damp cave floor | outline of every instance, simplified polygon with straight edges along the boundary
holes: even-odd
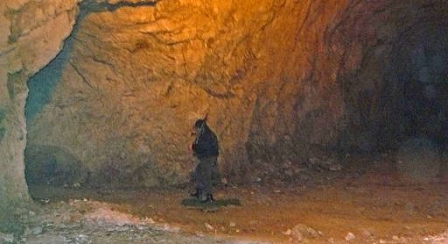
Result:
[[[237,242],[246,241],[258,243],[436,243],[448,243],[448,181],[440,179],[430,183],[417,183],[402,179],[393,169],[388,162],[381,162],[361,170],[347,170],[345,176],[332,179],[330,183],[306,187],[300,184],[257,184],[242,186],[221,186],[215,190],[215,199],[238,198],[241,202],[241,206],[222,207],[214,211],[203,211],[182,206],[181,201],[189,195],[189,189],[180,187],[164,188],[116,189],[112,190],[74,189],[38,186],[29,186],[30,194],[37,203],[47,198],[51,201],[41,207],[49,211],[61,202],[72,202],[75,198],[80,202],[98,202],[106,204],[116,213],[122,213],[137,219],[149,220],[149,224],[162,224],[170,229],[181,230],[182,235],[218,238]],[[77,211],[84,215],[92,211],[96,204],[85,204],[85,210]],[[69,217],[71,222],[77,218]],[[74,204],[67,204],[69,209]],[[204,242],[214,242],[210,240]]]

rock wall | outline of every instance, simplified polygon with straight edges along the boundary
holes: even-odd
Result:
[[[28,92],[27,79],[48,63],[61,49],[63,41],[71,32],[77,10],[76,0],[70,1],[17,1],[7,0],[0,3],[0,61],[0,169],[0,227],[0,231],[6,230],[13,231],[18,230],[16,224],[21,207],[25,207],[29,202],[27,187],[24,176],[24,152],[27,134],[24,110]]]
[[[439,1],[390,2],[386,1],[321,1],[263,0],[254,4],[249,1],[212,1],[175,0],[158,2],[82,3],[80,18],[62,53],[30,82],[49,87],[41,91],[43,100],[29,100],[29,106],[36,106],[28,112],[30,158],[42,158],[38,155],[67,155],[61,165],[85,164],[85,172],[63,184],[121,185],[141,185],[145,186],[184,183],[195,162],[187,149],[191,141],[190,130],[194,121],[207,113],[210,126],[216,131],[221,143],[220,166],[225,176],[232,180],[246,180],[263,175],[270,175],[283,164],[304,165],[312,155],[327,149],[372,151],[379,147],[380,142],[400,137],[387,131],[396,131],[401,125],[388,126],[398,112],[391,109],[398,101],[390,98],[399,93],[401,88],[391,88],[391,93],[384,93],[385,89],[398,84],[399,77],[392,71],[393,51],[406,29],[413,28],[415,23],[429,16],[421,10],[431,7],[437,12],[447,6]]]
[[[217,132],[221,145],[220,165],[225,175],[233,179],[239,179],[273,161],[292,160],[299,164],[309,143],[320,144],[333,144],[337,135],[331,133],[337,126],[344,111],[335,75],[331,76],[339,66],[333,65],[321,69],[326,55],[321,46],[325,29],[346,6],[346,2],[332,3],[316,3],[312,1],[278,1],[264,0],[255,6],[250,2],[219,1],[215,2],[179,1],[158,2],[153,6],[122,6],[112,11],[90,11],[87,5],[85,16],[78,22],[66,51],[60,79],[51,92],[51,98],[41,107],[42,111],[29,119],[29,147],[51,146],[70,153],[86,165],[90,178],[84,180],[91,184],[150,185],[184,183],[195,162],[187,149],[193,138],[189,135],[194,121],[207,113],[210,126]],[[44,83],[46,74],[43,79],[35,82]],[[54,72],[50,69],[42,72]]]

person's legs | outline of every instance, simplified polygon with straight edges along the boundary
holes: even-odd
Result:
[[[198,198],[200,198],[201,192],[201,188],[200,188],[201,183],[199,183],[200,177],[199,172],[199,165],[201,161],[198,159],[196,159],[196,166],[194,170],[195,171],[190,172],[190,181],[195,183],[195,193],[190,194],[190,196]]]
[[[204,158],[206,159],[201,159],[201,161],[198,166],[198,175],[197,188],[201,191],[200,200],[203,201],[211,200],[212,196],[212,190],[211,175],[213,164],[213,158]]]
[[[216,186],[221,183],[221,178],[218,166],[217,165],[217,157],[210,158],[213,160],[212,163],[211,176],[211,180],[212,186]]]

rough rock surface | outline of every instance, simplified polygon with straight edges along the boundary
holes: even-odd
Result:
[[[25,206],[29,199],[24,176],[24,152],[26,141],[26,129],[24,111],[28,90],[26,83],[29,77],[48,63],[62,48],[62,42],[71,32],[77,10],[77,1],[26,1],[7,1],[0,2],[0,61],[0,178],[0,229],[16,230],[14,214],[20,211],[20,206]]]
[[[314,154],[319,154],[321,149],[357,150],[370,151],[382,146],[390,146],[402,135],[393,106],[400,98],[399,74],[393,73],[391,67],[397,49],[418,50],[415,43],[402,40],[404,29],[414,29],[416,23],[426,18],[426,22],[436,22],[446,6],[438,1],[432,1],[432,12],[427,11],[428,1],[398,2],[316,1],[264,0],[254,4],[248,1],[179,1],[170,1],[109,4],[82,3],[79,18],[72,34],[59,56],[30,82],[30,87],[41,87],[40,100],[30,94],[28,114],[29,145],[34,148],[55,148],[70,154],[86,166],[85,184],[137,185],[146,186],[183,183],[194,164],[187,148],[191,140],[190,129],[194,120],[208,114],[210,126],[216,131],[221,143],[220,166],[225,176],[233,180],[249,179],[248,175],[261,176],[268,174],[265,164],[280,165],[286,163],[302,165]],[[409,37],[419,40],[430,31],[417,31]],[[407,72],[408,67],[400,61],[397,68]],[[428,63],[426,54],[421,54],[421,65]],[[43,150],[37,153],[45,155],[52,153]],[[439,44],[436,38],[432,38],[433,43]],[[442,63],[447,57],[441,56]]]
[[[337,62],[317,72],[327,54],[315,47],[324,41],[323,35],[328,23],[334,20],[346,3],[335,4],[285,1],[263,1],[255,6],[249,2],[220,1],[212,3],[189,1],[159,2],[153,6],[121,7],[113,11],[94,11],[86,8],[64,50],[55,61],[62,64],[59,71],[50,64],[43,72],[42,79],[30,82],[43,83],[57,71],[60,75],[52,84],[46,104],[29,112],[29,145],[59,147],[85,163],[92,173],[92,179],[113,184],[140,184],[146,186],[164,183],[180,183],[185,181],[188,171],[193,167],[191,155],[186,149],[192,139],[189,135],[191,124],[206,113],[212,128],[216,130],[221,143],[221,167],[227,176],[238,178],[276,157],[280,160],[298,161],[304,157],[305,143],[332,144],[336,140],[334,131],[344,111],[341,96],[334,76],[328,76],[339,68]],[[310,38],[304,38],[311,33],[320,33]]]

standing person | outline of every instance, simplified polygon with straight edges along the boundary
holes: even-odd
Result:
[[[191,195],[197,197],[202,202],[214,202],[212,184],[212,177],[214,178],[219,177],[217,166],[217,160],[219,153],[218,139],[214,132],[209,128],[204,119],[200,119],[195,122],[193,129],[196,137],[194,141],[190,146],[190,150],[192,150],[194,155],[197,159],[197,165],[192,176],[196,182],[196,193]]]

